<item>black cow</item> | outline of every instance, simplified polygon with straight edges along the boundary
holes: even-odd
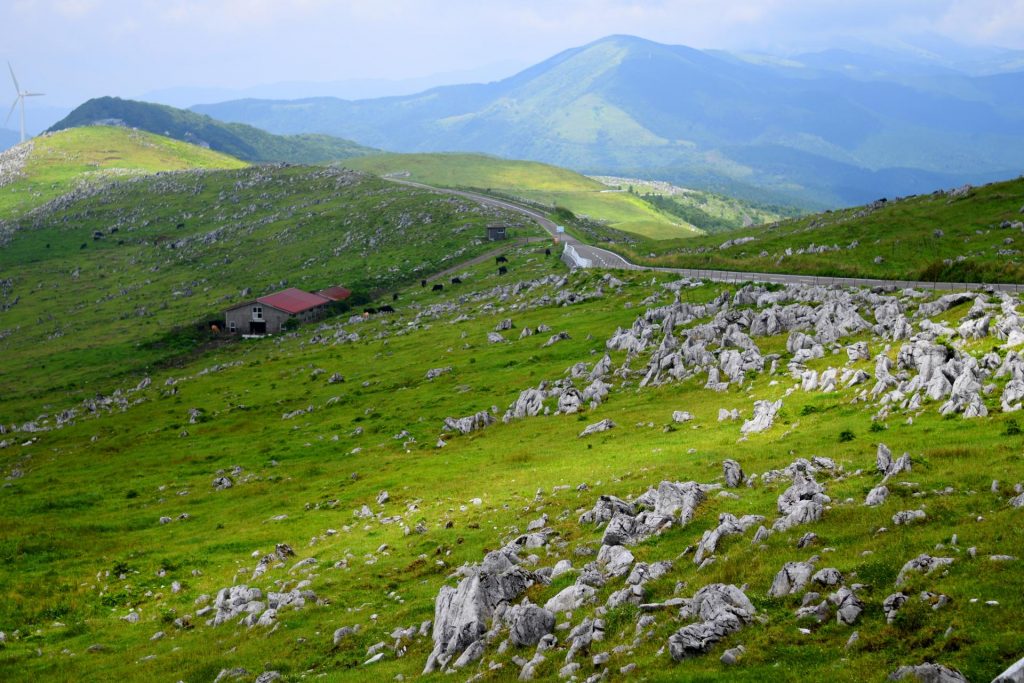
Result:
[[[507,274],[507,267],[505,266],[500,266],[498,270],[498,275],[503,275]]]
[[[443,291],[443,284],[436,284],[432,286],[432,291],[436,292]]]
[[[500,255],[495,258],[495,263],[498,264],[506,263],[509,261],[508,260],[504,255]]]
[[[378,313],[377,309],[371,307],[369,308],[365,308],[364,311],[365,314],[370,314],[370,315]]]
[[[545,251],[545,256],[550,256],[551,254],[551,250],[550,248],[546,248]]]
[[[378,313],[394,313],[395,309],[390,305],[382,305],[377,309]]]
[[[177,229],[181,229],[185,228],[185,223],[181,222],[182,223],[178,223],[176,226]]]
[[[427,285],[427,281],[426,279],[422,279],[421,282],[421,287],[426,287]]]
[[[462,282],[460,278],[456,277],[452,278],[451,279],[451,284],[462,284]]]
[[[392,301],[396,301],[399,299],[399,295],[396,291],[392,296]]]

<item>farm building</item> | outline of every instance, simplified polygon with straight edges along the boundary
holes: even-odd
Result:
[[[317,294],[333,301],[343,301],[347,299],[351,296],[351,290],[340,286],[333,286],[318,291]]]
[[[489,224],[486,229],[487,231],[487,240],[492,241],[505,240],[507,237],[506,226],[501,224]]]
[[[228,332],[254,335],[280,332],[290,319],[297,319],[301,324],[323,318],[326,314],[328,305],[334,301],[340,301],[352,293],[342,287],[333,287],[323,291],[331,291],[332,297],[319,293],[311,293],[295,288],[291,288],[236,305],[225,312],[225,323]]]

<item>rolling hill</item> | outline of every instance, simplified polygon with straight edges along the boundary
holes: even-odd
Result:
[[[407,179],[441,187],[472,189],[513,198],[553,208],[557,206],[566,208],[578,215],[606,223],[612,228],[654,239],[690,237],[701,233],[684,221],[654,207],[640,198],[613,191],[601,183],[566,169],[536,162],[516,161],[481,155],[461,154],[381,154],[344,161],[344,166],[379,175]]]
[[[193,107],[220,120],[243,122],[278,133],[330,133],[394,152],[471,151],[546,162],[587,173],[661,179],[683,185],[756,200],[826,207],[864,203],[880,197],[913,194],[969,182],[986,182],[1018,175],[1024,146],[1023,73],[1013,72],[980,77],[957,72],[851,77],[838,68],[807,57],[806,62],[753,62],[728,55],[660,44],[628,36],[614,36],[561,53],[514,76],[494,83],[436,88],[417,95],[356,101],[320,98],[287,101],[243,100]]]
[[[539,228],[524,226],[520,217],[456,198],[407,187],[350,171],[329,168],[250,166],[233,170],[205,170],[132,176],[66,196],[20,218],[0,222],[0,271],[5,285],[0,289],[0,349],[21,349],[5,360],[0,389],[8,416],[13,419],[16,401],[59,389],[78,393],[94,381],[166,360],[207,321],[221,318],[225,307],[242,299],[245,288],[263,294],[288,285],[314,289],[341,284],[362,295],[396,287],[493,248],[484,238],[484,224],[498,219],[510,226],[511,237],[540,234]],[[87,128],[55,133],[40,140],[63,140],[81,131],[136,137],[146,143],[156,136],[117,128]],[[167,140],[208,156],[216,153]],[[0,199],[12,188],[1,187]]]
[[[619,244],[612,246],[633,260],[661,266],[720,269],[753,272],[783,272],[827,276],[953,282],[993,282],[1012,283],[1024,280],[1024,178],[973,187],[969,186],[891,201],[879,200],[872,204],[780,221],[774,224],[673,242],[647,242],[634,246]]]
[[[159,172],[205,169],[238,169],[248,164],[227,155],[147,132],[108,126],[90,126],[70,129],[37,137],[0,154],[0,168],[3,172],[0,182],[0,220],[9,219],[74,190],[97,187],[110,181]]]
[[[202,115],[169,106],[110,97],[100,97],[85,102],[48,130],[53,132],[69,128],[98,124],[117,125],[140,129],[215,150],[251,162],[319,163],[369,154],[375,151],[347,140],[322,134],[274,135],[248,125],[223,123]]]

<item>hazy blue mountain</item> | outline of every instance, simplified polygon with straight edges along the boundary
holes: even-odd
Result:
[[[324,82],[310,81],[286,81],[239,88],[194,87],[182,86],[149,91],[140,96],[142,100],[178,107],[187,107],[197,104],[249,98],[262,99],[289,99],[330,96],[345,99],[362,99],[415,94],[431,88],[458,83],[494,81],[518,70],[519,64],[503,61],[476,68],[412,78],[396,79],[362,78]]]
[[[0,151],[7,149],[19,143],[20,141],[20,133],[17,131],[4,128],[0,128]]]
[[[210,148],[247,161],[310,163],[339,160],[376,151],[344,139],[322,134],[275,135],[246,124],[220,122],[204,115],[164,105],[109,97],[88,100],[52,127],[50,131],[99,123],[132,127]]]
[[[628,36],[613,36],[558,55],[496,83],[440,87],[409,96],[350,101],[327,97],[282,101],[246,99],[193,108],[221,120],[244,122],[277,133],[329,133],[393,151],[476,151],[548,162],[590,173],[638,173],[675,180],[691,179],[709,189],[744,195],[763,193],[811,204],[847,204],[920,191],[938,185],[980,181],[1019,174],[1024,156],[1023,72],[977,77],[903,50],[905,58],[889,67],[883,57],[838,51],[787,59],[755,59],[660,44]]]

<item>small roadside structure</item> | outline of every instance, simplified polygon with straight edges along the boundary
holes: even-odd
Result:
[[[295,288],[289,288],[272,294],[239,304],[225,311],[225,321],[228,332],[252,335],[260,335],[280,332],[289,320],[297,320],[300,324],[320,319],[326,315],[328,305],[336,300],[318,293],[311,293]]]
[[[507,239],[507,226],[500,224],[489,224],[486,229],[487,233],[487,239],[490,241],[498,241]]]

